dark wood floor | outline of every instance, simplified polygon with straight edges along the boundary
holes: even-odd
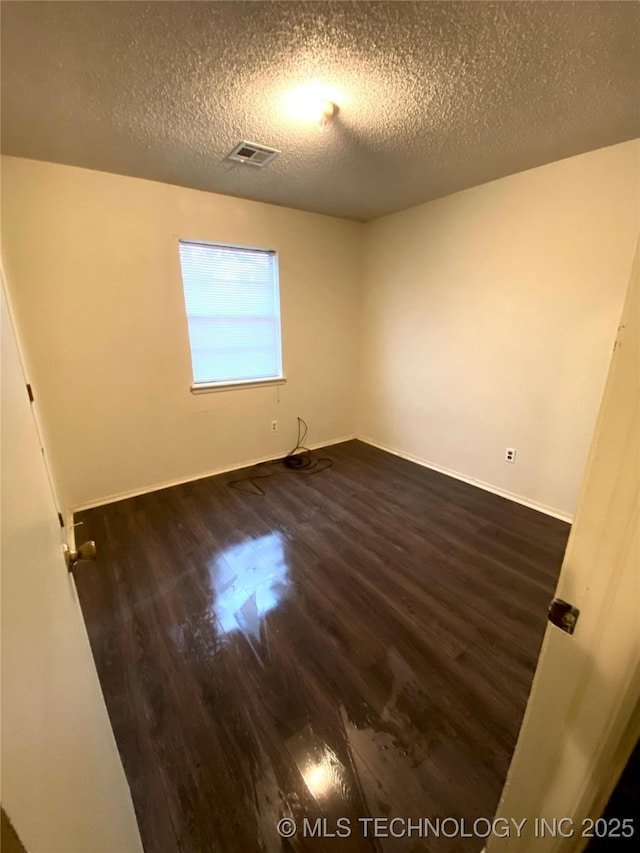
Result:
[[[282,850],[384,850],[479,851],[485,842],[475,838],[405,838],[364,837],[362,818],[493,818],[515,744],[569,530],[569,525],[352,440],[328,449],[335,467],[316,476],[287,474],[264,481],[265,498],[229,489],[230,475],[206,479],[80,513],[78,539],[96,538],[99,556],[96,564],[80,563],[76,572],[78,589],[105,698],[129,781],[146,853]],[[334,831],[338,817],[350,819],[350,838],[303,838],[304,818],[327,817],[326,831]],[[282,841],[275,826],[282,817],[293,817],[300,829],[294,838]],[[407,833],[407,824],[394,823],[395,834]]]

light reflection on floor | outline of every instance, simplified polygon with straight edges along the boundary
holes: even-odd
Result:
[[[287,752],[292,756],[301,775],[309,791],[319,804],[323,804],[327,801],[341,802],[350,798],[347,772],[344,765],[333,750],[320,734],[316,732],[311,724],[307,725],[286,741]]]
[[[213,610],[221,633],[226,634],[239,630],[259,638],[261,619],[281,602],[286,595],[290,586],[289,568],[286,561],[283,537],[278,531],[250,539],[226,549],[213,559],[209,567],[211,587],[213,594]]]

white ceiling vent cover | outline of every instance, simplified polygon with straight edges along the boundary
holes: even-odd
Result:
[[[246,141],[242,141],[227,155],[226,159],[237,162],[247,163],[258,167],[262,167],[266,165],[276,158],[280,153],[278,150]]]

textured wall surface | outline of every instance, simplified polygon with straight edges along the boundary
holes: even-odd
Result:
[[[155,2],[2,3],[2,144],[4,153],[140,177],[365,221],[493,179],[640,135],[638,72],[640,44],[640,6],[627,2]],[[316,78],[341,90],[339,116],[326,131],[290,118],[283,106],[284,96],[296,85]],[[280,149],[280,157],[263,170],[222,160],[242,138]]]
[[[637,140],[571,158],[452,195],[366,225],[366,271],[363,313],[362,404],[357,432],[385,446],[567,515],[574,511],[630,273],[640,223],[638,190],[640,145]],[[517,448],[516,464],[505,463],[505,448]]]
[[[64,507],[81,505],[132,490],[143,490],[168,481],[193,478],[215,469],[237,467],[253,459],[283,455],[295,444],[297,415],[309,422],[309,443],[327,442],[354,434],[362,224],[158,183],[46,163],[2,157],[2,248],[7,282],[37,402],[41,410],[61,500]],[[285,385],[193,395],[190,351],[178,251],[179,238],[270,248],[278,251]],[[270,433],[270,420],[279,420],[279,432]]]

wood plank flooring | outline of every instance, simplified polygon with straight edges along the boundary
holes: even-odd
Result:
[[[569,525],[353,440],[325,450],[335,466],[315,477],[287,473],[262,482],[267,494],[260,498],[227,487],[237,474],[208,478],[80,513],[77,540],[96,539],[99,561],[77,566],[76,582],[105,699],[132,793],[146,853],[186,853],[319,850],[481,851],[483,839],[437,836],[415,827],[417,818],[466,820],[493,817],[519,729],[569,531]],[[291,839],[281,839],[276,826],[284,816],[295,820],[299,830]],[[349,837],[325,837],[330,832],[349,830]],[[377,827],[359,818],[382,817]],[[311,827],[325,836],[308,837]]]

